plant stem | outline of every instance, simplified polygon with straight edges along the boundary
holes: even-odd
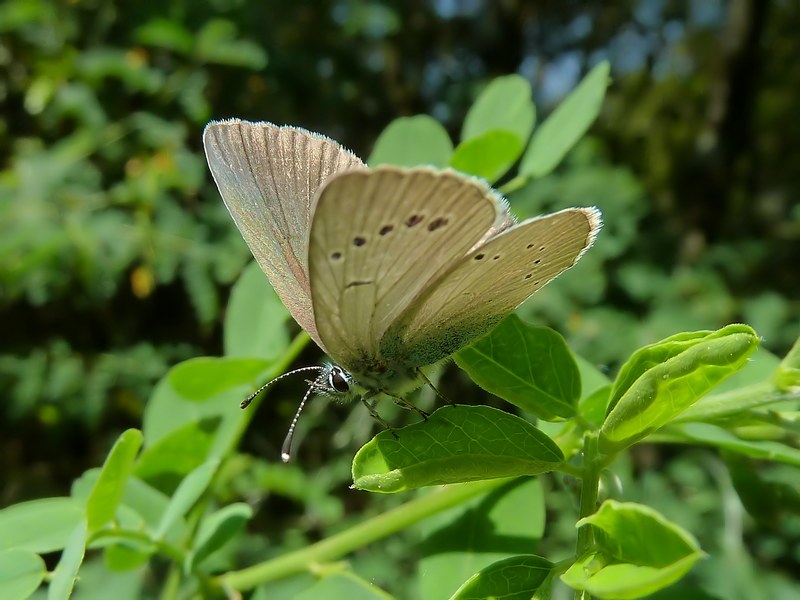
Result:
[[[173,563],[170,567],[166,581],[161,591],[160,598],[162,600],[175,600],[177,597],[178,591],[180,587],[181,575],[180,567],[177,563]]]
[[[598,454],[597,441],[597,435],[593,433],[588,433],[585,438],[584,451],[584,474],[582,478],[579,519],[592,515],[596,511],[601,467]],[[591,548],[593,541],[592,531],[590,527],[581,527],[578,532],[577,557],[581,556]]]
[[[354,550],[388,536],[432,515],[458,505],[475,496],[504,485],[510,479],[504,478],[449,486],[412,501],[307,547],[238,571],[229,572],[217,578],[217,583],[224,589],[247,590],[261,584],[290,576],[307,570],[316,563],[339,559]]]
[[[590,516],[596,511],[598,495],[600,473],[602,467],[598,450],[598,435],[594,432],[587,432],[584,439],[584,470],[581,485],[580,508],[579,519]],[[576,552],[576,560],[591,550],[594,541],[592,528],[588,524],[578,529]],[[576,600],[586,597],[582,591],[576,590],[574,596]]]

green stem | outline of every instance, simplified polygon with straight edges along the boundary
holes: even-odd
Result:
[[[580,508],[579,519],[590,516],[596,511],[598,498],[599,483],[602,466],[598,450],[598,437],[596,432],[587,432],[584,442],[584,471],[581,485]],[[579,558],[591,550],[594,542],[593,533],[591,526],[586,525],[579,528],[578,533],[576,551],[576,558]],[[587,597],[581,591],[576,590],[574,598],[578,599]]]
[[[432,515],[458,505],[471,498],[507,483],[509,479],[495,479],[471,483],[452,485],[407,503],[312,545],[244,569],[227,573],[217,578],[217,583],[225,589],[247,590],[263,583],[280,579],[306,571],[316,563],[337,560],[351,552],[406,528]]]
[[[170,567],[166,581],[160,594],[160,600],[176,600],[180,588],[181,574],[180,564],[173,563]]]
[[[159,553],[169,557],[173,561],[180,565],[185,558],[185,554],[183,550],[178,547],[161,540],[156,540],[148,534],[140,531],[118,528],[106,528],[98,531],[91,536],[88,545],[103,538],[124,539],[135,541],[146,547],[151,546],[155,548]]]

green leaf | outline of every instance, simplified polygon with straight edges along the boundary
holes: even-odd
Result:
[[[616,406],[620,399],[636,381],[640,377],[652,368],[666,362],[702,341],[715,332],[705,331],[684,332],[671,336],[660,341],[643,347],[637,350],[620,369],[613,386],[608,409],[609,413]]]
[[[551,562],[541,557],[534,555],[520,555],[496,562],[478,572],[465,582],[451,598],[451,600],[483,600],[489,598],[501,598],[505,600],[530,600],[533,595],[546,580],[553,566]]]
[[[48,590],[48,600],[57,600],[66,599],[70,597],[79,569],[84,557],[87,539],[87,521],[81,521],[74,529],[70,535],[62,553],[61,557],[53,573]]]
[[[98,479],[87,501],[86,510],[89,532],[95,531],[114,518],[116,510],[122,498],[125,486],[132,472],[135,459],[143,441],[142,433],[135,429],[129,429],[120,436],[112,448],[103,466]]]
[[[68,497],[57,497],[30,501],[16,504],[0,510],[0,550],[16,548],[38,553],[46,553],[62,549],[66,544],[70,534],[81,521],[84,512],[80,503]]]
[[[781,362],[780,358],[761,345],[757,352],[751,355],[743,367],[715,387],[713,395],[729,392],[738,392],[747,387],[769,384]]]
[[[286,324],[289,314],[270,285],[266,276],[255,261],[251,261],[246,267],[232,289],[225,317],[223,346],[225,357],[256,357],[271,361],[280,357],[287,349],[291,340]]]
[[[219,464],[219,460],[210,460],[191,472],[179,485],[162,517],[155,534],[156,539],[163,539],[168,530],[197,502],[207,488]]]
[[[175,431],[189,424],[207,419],[220,418],[220,423],[215,434],[213,445],[207,456],[220,457],[230,452],[239,435],[243,422],[248,416],[238,409],[240,402],[262,383],[265,378],[272,375],[272,365],[264,361],[241,359],[195,359],[178,365],[159,381],[145,408],[142,430],[144,434],[146,450]],[[203,373],[204,366],[218,375],[225,383],[209,381]],[[214,395],[209,398],[200,382],[192,379],[194,375],[213,388]],[[179,388],[180,394],[173,385],[173,379]],[[232,372],[226,373],[228,366]]]
[[[591,524],[595,529],[595,544],[608,555],[617,560],[658,567],[664,567],[693,554],[698,558],[703,555],[699,545],[691,534],[668,520],[652,508],[644,505],[630,502],[624,503],[613,500],[606,500],[597,512],[578,521],[576,528]]]
[[[608,376],[595,365],[580,355],[572,354],[572,356],[576,362],[580,377],[582,394],[585,398],[602,388],[610,386],[611,382]]]
[[[716,385],[743,366],[760,341],[752,329],[745,325],[730,325],[715,332],[695,332],[676,335],[637,351],[621,369],[611,394],[610,411],[600,431],[600,450],[608,454],[631,444],[666,424],[708,392]]]
[[[594,528],[596,546],[601,551],[587,555],[577,562],[562,576],[562,580],[573,588],[587,591],[602,598],[634,599],[649,595],[674,583],[686,574],[689,570],[704,554],[695,539],[687,532],[669,521],[651,508],[633,503],[623,503],[607,500],[596,513],[579,521],[577,527],[590,525]]]
[[[262,70],[267,65],[267,54],[261,47],[250,41],[242,40],[234,23],[223,19],[211,19],[195,34],[195,53],[197,58],[202,61],[225,65],[244,67],[256,70]]]
[[[135,477],[129,477],[126,483],[120,509],[129,510],[140,518],[145,528],[152,530],[158,526],[170,500],[168,496],[139,479]],[[71,493],[76,502],[85,502],[99,477],[100,469],[89,469],[81,477],[73,482]],[[179,539],[183,532],[182,522],[172,530],[167,539]],[[120,510],[117,515],[121,518],[124,512]]]
[[[413,424],[395,431],[383,431],[359,450],[353,461],[353,481],[356,488],[375,492],[390,493],[431,485],[447,484],[520,475],[534,475],[552,470],[563,461],[563,455],[552,440],[527,421],[499,410],[484,406],[458,406],[441,407],[424,422]]]
[[[29,597],[41,584],[47,571],[46,566],[41,557],[32,552],[17,548],[0,551],[0,597],[9,600],[22,600]]]
[[[787,392],[800,392],[800,338],[798,338],[789,352],[779,365],[773,377],[773,383],[779,390]]]
[[[115,573],[124,573],[138,568],[148,561],[150,557],[154,555],[157,549],[155,544],[130,540],[126,540],[117,544],[113,544],[105,548],[103,555],[103,561],[108,570]]]
[[[522,159],[519,170],[521,175],[539,178],[551,172],[586,132],[599,114],[608,84],[610,67],[608,62],[604,61],[592,69],[578,86],[559,105],[535,132],[531,143]]]
[[[423,558],[417,569],[420,577],[420,598],[448,598],[472,575],[494,563],[529,551],[537,546],[544,533],[547,514],[542,486],[538,477],[522,477],[510,480],[499,487],[461,504],[454,508],[425,520],[420,526],[425,538],[420,548]]]
[[[604,419],[607,412],[608,400],[611,389],[611,385],[606,386],[598,389],[593,393],[581,400],[579,407],[581,415],[589,422],[598,426],[602,425]]]
[[[800,488],[797,484],[797,470],[791,467],[771,466],[774,468],[764,468],[764,465],[741,455],[723,451],[722,456],[727,466],[735,489],[743,505],[761,527],[774,527],[780,523],[780,519],[788,514],[800,514]]]
[[[581,383],[577,365],[562,336],[550,328],[531,326],[512,314],[489,333],[455,355],[454,360],[480,387],[493,394],[544,420],[573,417],[581,391]]]
[[[494,78],[481,93],[467,112],[461,132],[461,140],[466,141],[480,136],[491,130],[504,130],[515,134],[523,147],[527,142],[533,129],[535,118],[535,109],[531,96],[531,85],[526,79],[515,74]]]
[[[707,395],[681,413],[673,422],[719,421],[734,417],[752,409],[761,408],[788,401],[787,392],[777,389],[772,379],[781,362],[779,358],[761,346],[757,352],[751,356],[744,367],[729,377]]]
[[[697,557],[688,557],[664,568],[658,568],[629,563],[614,564],[606,565],[603,557],[595,553],[587,556],[573,564],[560,579],[573,588],[586,591],[596,597],[617,600],[633,600],[649,596],[654,592],[670,586],[686,574],[697,561]]]
[[[187,54],[191,51],[194,42],[192,34],[180,22],[162,18],[154,18],[137,28],[134,33],[135,40],[141,44],[170,50],[180,54]]]
[[[771,405],[786,403],[787,395],[776,390],[771,383],[747,386],[739,390],[722,393],[715,393],[705,396],[684,411],[671,422],[673,423],[726,421],[753,409],[762,409]]]
[[[225,391],[235,387],[248,384],[256,379],[264,370],[266,363],[259,359],[222,359],[207,357],[200,357],[187,360],[175,366],[168,374],[168,379],[174,390],[187,400],[199,402],[205,401]]]
[[[296,600],[315,600],[323,598],[355,600],[392,600],[392,596],[365,580],[350,572],[342,571],[324,577],[306,590],[292,597]]]
[[[199,531],[196,537],[194,549],[190,557],[190,564],[192,568],[200,563],[211,554],[220,548],[242,530],[245,524],[252,516],[252,509],[249,505],[242,503],[236,503],[227,506],[204,518],[201,523]]]
[[[450,160],[450,166],[461,172],[483,178],[490,183],[494,183],[510,169],[519,157],[523,149],[523,144],[514,133],[502,130],[492,130],[462,142],[455,150]]]
[[[209,456],[220,422],[220,417],[208,417],[185,425],[179,428],[146,449],[141,455],[136,465],[135,473],[140,479],[150,480],[166,475],[176,476],[181,479],[204,462]]]
[[[751,441],[742,439],[727,431],[714,425],[699,423],[687,423],[678,425],[671,425],[667,433],[667,439],[684,441],[723,449],[756,459],[766,460],[800,466],[800,450],[782,443],[773,441]]]
[[[378,137],[368,161],[369,166],[374,167],[384,164],[406,167],[425,165],[442,168],[449,164],[453,151],[453,145],[446,130],[437,120],[425,115],[410,117],[401,117],[391,122]]]

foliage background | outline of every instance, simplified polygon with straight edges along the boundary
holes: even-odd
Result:
[[[800,230],[799,177],[800,6],[779,0],[629,0],[615,3],[437,0],[402,2],[323,1],[311,3],[232,0],[113,3],[101,1],[8,0],[0,6],[0,299],[3,335],[0,339],[0,507],[29,498],[61,494],[84,469],[98,464],[121,429],[138,425],[153,384],[169,366],[191,356],[221,354],[221,324],[228,292],[250,257],[207,174],[199,137],[207,120],[233,116],[295,124],[326,133],[366,157],[382,128],[398,115],[432,114],[457,138],[466,111],[484,84],[496,76],[517,72],[531,81],[540,120],[600,60],[609,59],[614,81],[597,125],[557,172],[515,193],[511,200],[520,215],[565,205],[598,203],[604,210],[607,236],[579,269],[522,309],[528,319],[555,325],[586,358],[611,369],[635,347],[683,329],[712,329],[735,320],[750,323],[765,339],[765,348],[782,355],[800,332],[797,274]],[[275,474],[270,462],[241,457],[241,475],[226,493],[233,497],[261,492],[261,526],[290,548],[397,500],[375,501],[344,491],[352,450],[370,433],[360,413],[319,403],[310,410],[301,459],[303,466]],[[674,455],[660,447],[633,456],[625,477],[628,489],[688,526],[705,546],[721,544],[718,504],[733,496],[731,482],[719,480],[712,454]],[[757,564],[780,574],[800,573],[800,522],[777,514],[746,519],[745,541]],[[244,450],[270,459],[276,452],[301,389],[289,383],[265,404]],[[380,582],[390,562],[403,570],[405,546],[390,540],[368,562]],[[452,394],[476,393],[453,373]],[[319,360],[310,348],[303,361]]]

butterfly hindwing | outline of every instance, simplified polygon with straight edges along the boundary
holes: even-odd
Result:
[[[382,353],[391,360],[410,366],[422,366],[439,361],[490,330],[504,317],[544,285],[573,265],[591,245],[601,225],[599,210],[592,208],[574,208],[524,221],[499,234],[473,250],[453,266],[410,305],[387,332],[381,344]]]
[[[203,139],[208,163],[226,206],[252,253],[284,304],[298,323],[320,344],[314,323],[306,252],[309,231],[312,197],[327,178],[338,171],[365,166],[359,158],[329,138],[294,127],[280,127],[267,122],[253,123],[237,120],[210,123],[206,128]]]
[[[452,171],[435,171],[427,168],[407,169],[380,167],[374,170],[346,172],[332,177],[321,190],[314,206],[309,251],[311,290],[317,330],[329,354],[346,368],[356,373],[376,372],[381,370],[380,341],[389,326],[427,287],[467,253],[491,227],[502,221],[504,210],[494,193],[480,182]]]

